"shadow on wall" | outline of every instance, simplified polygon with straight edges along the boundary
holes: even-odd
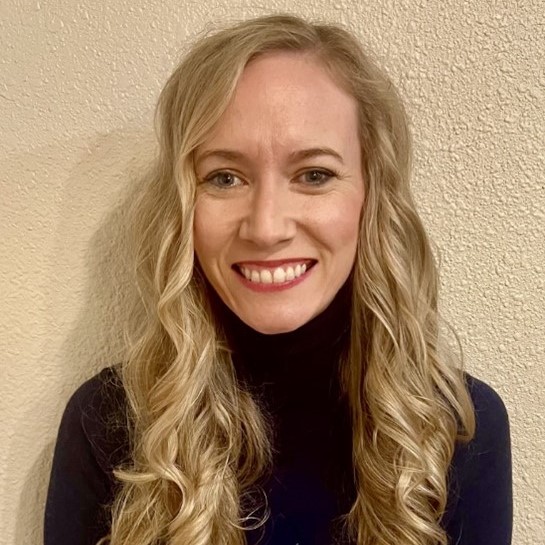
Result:
[[[135,128],[106,134],[85,150],[80,161],[72,168],[67,179],[57,185],[62,187],[62,195],[58,207],[58,220],[50,261],[60,271],[54,280],[57,285],[48,292],[46,314],[59,320],[57,326],[69,331],[53,361],[49,362],[50,372],[58,381],[49,392],[44,393],[43,404],[54,405],[53,397],[58,396],[62,407],[75,388],[102,368],[120,361],[124,351],[123,332],[136,292],[130,266],[127,242],[127,211],[147,173],[155,155],[155,138],[152,132],[145,133]],[[54,444],[48,441],[47,447],[37,454],[31,470],[26,476],[18,502],[15,536],[17,545],[34,545],[42,541],[43,525],[43,514]],[[32,419],[36,410],[34,406],[27,416]]]
[[[98,139],[74,170],[66,184],[63,199],[63,215],[58,227],[55,248],[56,255],[64,255],[65,261],[82,270],[79,278],[85,278],[84,290],[78,294],[78,284],[74,285],[71,291],[81,303],[77,317],[71,324],[71,329],[63,345],[60,360],[64,363],[63,376],[75,376],[79,381],[84,380],[99,369],[119,361],[123,353],[122,333],[135,291],[127,242],[127,211],[148,173],[155,153],[155,137],[151,132],[145,133],[136,129],[127,129],[105,135]],[[74,255],[69,242],[75,238],[75,233],[81,233],[82,240],[77,240],[79,255]],[[58,301],[57,308],[62,307],[63,301]]]

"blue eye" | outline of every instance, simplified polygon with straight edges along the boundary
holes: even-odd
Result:
[[[315,186],[319,186],[324,184],[332,178],[336,176],[336,174],[330,171],[321,169],[314,169],[304,172],[301,176],[303,182],[309,185]]]
[[[219,188],[228,188],[236,186],[242,183],[239,177],[232,173],[227,171],[221,171],[210,174],[203,180]]]

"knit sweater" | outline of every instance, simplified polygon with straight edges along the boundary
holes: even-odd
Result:
[[[246,531],[248,545],[328,545],[344,542],[341,533],[341,516],[347,513],[356,496],[351,457],[351,429],[347,405],[338,383],[339,360],[349,335],[349,303],[347,293],[344,288],[325,311],[296,331],[275,335],[264,335],[248,327],[219,301],[217,308],[232,350],[238,379],[254,396],[272,425],[273,466],[263,485],[271,515],[261,528]],[[117,424],[126,406],[123,388],[114,368],[107,368],[79,388],[69,401],[60,426],[52,468],[45,515],[45,545],[92,545],[109,531],[109,510],[118,486],[111,471],[129,459],[128,431]],[[441,522],[453,545],[511,544],[512,506],[510,441],[507,414],[500,397],[487,384],[467,375],[468,385],[476,411],[477,425],[476,435],[470,444],[458,444],[450,467],[448,508]]]

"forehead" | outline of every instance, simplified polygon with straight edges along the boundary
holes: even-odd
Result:
[[[270,148],[274,146],[315,145],[342,147],[357,145],[357,102],[333,78],[322,62],[314,54],[295,52],[275,52],[262,55],[251,61],[244,70],[236,87],[233,98],[204,146],[220,144],[241,145],[247,148]]]

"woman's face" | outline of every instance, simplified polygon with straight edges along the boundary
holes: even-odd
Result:
[[[364,193],[359,142],[356,101],[338,86],[313,56],[291,52],[276,52],[258,57],[245,68],[232,101],[209,137],[197,150],[195,156],[196,173],[199,180],[194,223],[194,239],[197,258],[208,280],[224,302],[243,322],[260,332],[270,334],[292,331],[306,323],[326,308],[349,275],[355,258]]]

